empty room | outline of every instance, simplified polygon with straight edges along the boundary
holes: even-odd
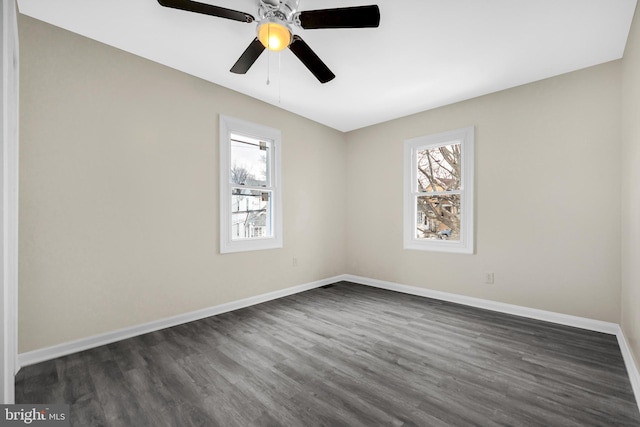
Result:
[[[431,0],[92,0],[5,0],[2,5],[3,76],[2,235],[2,425],[160,426],[640,426],[640,23],[636,0],[451,1]]]

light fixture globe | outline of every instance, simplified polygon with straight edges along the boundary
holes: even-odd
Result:
[[[269,19],[260,23],[257,29],[258,38],[265,48],[274,51],[280,51],[288,47],[292,40],[292,35],[290,30],[286,23],[282,21],[274,19]]]

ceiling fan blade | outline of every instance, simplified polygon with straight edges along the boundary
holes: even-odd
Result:
[[[300,25],[304,29],[345,28],[355,28],[378,27],[380,20],[380,14],[378,5],[370,5],[368,6],[362,6],[317,10],[305,11],[299,12]]]
[[[293,40],[289,47],[289,48],[311,72],[321,83],[325,83],[336,77],[315,53],[298,35],[294,35]]]
[[[221,7],[189,0],[158,0],[159,4],[165,7],[198,13],[249,23],[254,22],[254,17],[250,14],[225,8]]]
[[[250,68],[262,53],[265,49],[264,45],[256,37],[250,44],[233,66],[230,71],[237,74],[245,74]]]

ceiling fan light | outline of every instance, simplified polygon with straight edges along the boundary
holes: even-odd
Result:
[[[258,38],[263,45],[268,49],[274,51],[280,51],[288,47],[291,42],[292,37],[291,32],[287,26],[281,23],[272,21],[266,21],[258,26]]]

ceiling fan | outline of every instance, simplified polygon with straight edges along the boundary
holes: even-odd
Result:
[[[233,66],[230,71],[238,74],[245,74],[259,57],[265,49],[279,51],[288,47],[322,84],[336,78],[333,73],[301,37],[291,32],[294,26],[304,29],[367,28],[379,27],[380,17],[378,5],[373,5],[301,11],[297,11],[299,0],[259,0],[257,27],[257,36],[251,43]],[[250,14],[221,7],[189,0],[158,0],[159,4],[166,7],[214,16],[246,23],[251,23],[257,20]]]

